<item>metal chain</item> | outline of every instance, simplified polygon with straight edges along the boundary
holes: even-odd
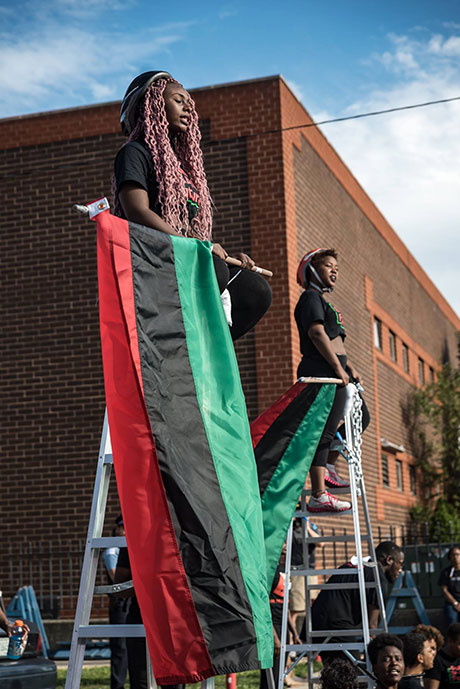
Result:
[[[360,486],[363,478],[362,465],[361,458],[362,460],[362,400],[355,386],[352,406],[350,414],[352,437],[346,441],[347,451],[347,460],[354,465],[354,472],[358,497],[361,494]]]

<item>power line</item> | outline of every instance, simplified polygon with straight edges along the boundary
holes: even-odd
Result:
[[[277,133],[293,130],[319,126],[321,125],[368,117],[384,114],[413,109],[460,100],[460,96],[415,104],[391,108],[375,111],[326,120],[299,125],[295,125],[288,127],[251,133],[246,135],[248,137],[259,136],[264,134]]]

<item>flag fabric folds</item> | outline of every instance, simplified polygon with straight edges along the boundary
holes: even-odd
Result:
[[[251,432],[258,473],[259,485],[262,504],[267,565],[267,581],[272,582],[287,532],[319,441],[331,409],[335,393],[335,385],[327,384],[297,382],[278,400],[251,423]]]
[[[272,627],[269,607],[260,495],[246,408],[233,346],[219,296],[209,243],[167,235],[126,221],[103,212],[95,218],[98,225],[98,268],[101,336],[106,397],[116,477],[125,526],[133,579],[146,631],[155,677],[158,684],[196,682],[211,676],[271,666],[273,657]]]

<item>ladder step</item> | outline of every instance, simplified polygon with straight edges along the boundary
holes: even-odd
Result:
[[[80,626],[78,630],[78,638],[81,639],[104,638],[122,638],[145,637],[145,629],[142,624],[136,625],[126,625],[90,625]]]
[[[326,489],[328,493],[332,494],[333,495],[337,495],[350,494],[350,487],[327,487]],[[312,492],[310,488],[309,490],[306,490],[304,494],[307,496],[310,496]]]
[[[364,652],[365,648],[364,642],[347,642],[345,643],[324,643],[288,645],[285,646],[286,650],[300,652],[306,652],[311,651],[319,653],[323,651],[357,650],[358,651]]]
[[[334,512],[329,510],[311,512],[307,510],[298,512],[295,512],[294,516],[298,517],[306,516],[310,518],[314,518],[326,516],[336,516],[340,517],[346,515],[350,515],[353,513],[353,509],[352,508],[338,512]]]
[[[350,576],[355,575],[359,572],[358,568],[345,568],[343,569],[293,569],[289,572],[291,576],[314,576],[321,575],[325,576],[336,575],[348,575]]]
[[[344,542],[351,542],[355,543],[355,536],[353,535],[335,534],[337,535],[330,536],[310,537],[305,539],[305,542],[310,543],[315,543],[320,542],[321,544],[325,543]],[[368,534],[364,534],[366,535],[361,535],[361,540],[369,542],[370,538]],[[299,512],[294,514],[294,516],[302,516],[304,514]]]
[[[342,589],[359,589],[359,582],[354,583],[330,583],[316,584],[308,585],[309,590],[316,590],[329,589],[333,590]],[[378,584],[375,582],[365,582],[365,588],[378,588]]]
[[[105,454],[103,460],[103,464],[113,464],[113,455],[111,454]]]
[[[126,538],[123,536],[110,536],[108,537],[96,537],[91,539],[90,544],[93,549],[104,549],[112,546],[121,548],[126,547]]]

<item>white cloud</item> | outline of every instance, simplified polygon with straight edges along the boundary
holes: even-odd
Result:
[[[460,100],[455,102],[324,126],[322,130],[369,195],[455,309],[460,313],[460,296],[458,292],[460,253],[460,165]],[[405,36],[390,36],[391,49],[374,58],[375,63],[384,64],[391,85],[385,90],[374,90],[357,103],[352,103],[345,114],[378,110],[451,97],[460,96],[460,65],[456,59],[460,45],[460,37],[435,35],[424,41],[416,41]],[[314,120],[330,119],[334,115],[327,112],[314,112]]]
[[[102,26],[100,31],[85,30],[72,25],[61,25],[57,31],[54,21],[40,27],[40,32],[32,30],[23,32],[8,39],[0,38],[0,89],[2,96],[0,116],[11,116],[25,112],[45,110],[87,103],[91,101],[116,98],[129,80],[138,70],[137,64],[161,53],[167,53],[171,46],[180,41],[189,25],[185,23],[170,24],[153,30],[146,29],[142,34],[135,36],[105,34]]]

